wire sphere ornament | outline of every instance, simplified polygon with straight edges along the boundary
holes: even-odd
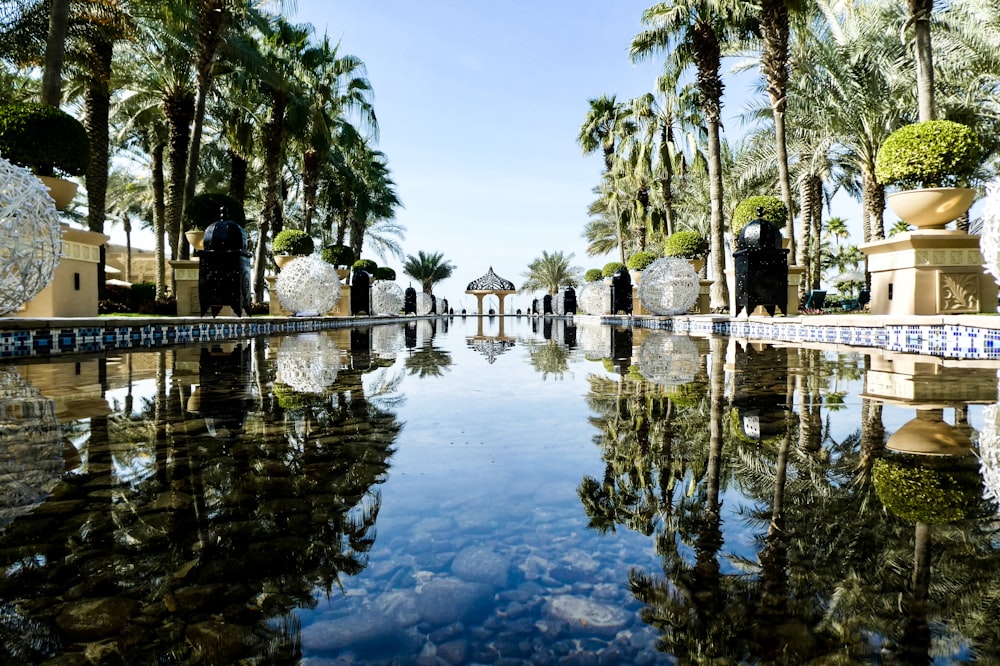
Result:
[[[62,228],[52,197],[39,179],[27,170],[16,166],[0,156],[0,316],[16,311],[31,300],[50,283],[62,252]]]
[[[601,360],[610,354],[612,345],[611,334],[611,327],[596,321],[581,320],[577,320],[577,337],[579,346],[587,360]]]
[[[371,295],[372,311],[376,314],[388,314],[397,315],[403,309],[404,295],[403,290],[397,283],[390,281],[378,281],[372,286]]]
[[[340,368],[341,354],[332,338],[322,333],[306,333],[283,338],[278,349],[276,363],[276,381],[283,383],[295,391],[302,393],[321,394],[335,382]]]
[[[418,292],[416,295],[416,314],[422,316],[430,314],[433,307],[433,300],[431,295],[423,292]]]
[[[996,178],[986,185],[986,193],[982,210],[982,228],[980,236],[980,250],[984,260],[984,267],[1000,285],[1000,178]]]
[[[391,325],[374,326],[371,331],[372,353],[377,357],[383,359],[394,360],[397,356],[405,347],[405,339],[403,327]]]
[[[611,303],[611,292],[609,286],[601,280],[597,281],[585,283],[577,295],[577,306],[589,315],[598,315],[610,313]]]
[[[340,301],[341,292],[339,276],[333,266],[318,256],[313,255],[294,259],[285,266],[276,279],[276,289],[279,301],[284,308],[297,315],[320,315],[332,311]]]
[[[638,297],[643,307],[649,312],[656,315],[676,315],[688,312],[697,300],[700,290],[699,278],[687,259],[672,257],[658,259],[645,269],[638,287]]]
[[[668,387],[684,385],[693,381],[699,371],[701,358],[696,345],[689,337],[655,330],[643,341],[638,354],[639,373],[650,382]]]
[[[13,520],[32,511],[44,501],[58,484],[65,469],[65,432],[57,417],[54,400],[46,397],[12,368],[1,368],[0,373],[0,479],[5,479],[0,485],[0,533]]]
[[[984,410],[983,428],[979,434],[978,442],[980,466],[980,472],[984,485],[984,498],[1000,505],[1000,404],[992,404]]]

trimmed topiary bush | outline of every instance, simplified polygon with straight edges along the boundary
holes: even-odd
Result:
[[[315,248],[314,240],[305,231],[294,229],[285,229],[278,233],[274,239],[272,247],[272,252],[276,255],[283,255],[306,256],[312,254]]]
[[[84,174],[89,163],[90,151],[89,137],[83,125],[77,119],[56,107],[35,103],[22,103],[0,106],[0,154],[11,163],[29,169],[38,176],[79,176]]]
[[[655,261],[658,257],[655,253],[647,251],[640,251],[632,254],[626,261],[626,265],[629,270],[639,271],[643,270]]]
[[[245,228],[246,221],[243,206],[235,198],[223,193],[202,193],[193,197],[186,206],[184,212],[184,222],[186,230],[206,230],[208,226],[221,219],[233,221]]]
[[[932,524],[943,524],[965,519],[976,512],[981,502],[982,484],[977,464],[970,464],[965,460],[946,457],[940,459],[902,454],[891,454],[874,460],[872,468],[873,484],[877,495],[883,504],[893,515],[908,521]]]
[[[340,244],[332,244],[323,248],[321,252],[321,258],[328,263],[335,266],[351,266],[355,260],[355,256],[353,251],[349,246]]]
[[[779,198],[768,195],[760,195],[746,198],[739,203],[733,213],[730,230],[735,239],[748,223],[758,218],[758,208],[762,208],[763,212],[759,217],[773,224],[780,229],[786,226],[788,212],[786,206]]]
[[[355,270],[362,270],[373,275],[378,267],[376,262],[374,260],[366,259],[358,259],[353,264],[352,268]]]
[[[697,232],[689,230],[677,231],[667,238],[664,244],[664,256],[681,258],[692,260],[704,259],[708,254],[710,247],[707,239]]]
[[[585,282],[595,282],[600,280],[604,277],[602,271],[603,270],[596,268],[586,270],[584,277]]]
[[[374,275],[374,279],[382,281],[394,281],[396,278],[396,271],[388,267],[384,267],[380,266],[375,268]]]
[[[603,267],[602,272],[602,277],[610,277],[614,275],[620,269],[625,266],[620,262],[609,262]]]
[[[979,168],[982,157],[982,148],[974,130],[963,124],[945,120],[932,120],[907,125],[893,132],[880,147],[876,156],[875,174],[880,184],[896,186],[903,190],[936,187],[966,186]]]

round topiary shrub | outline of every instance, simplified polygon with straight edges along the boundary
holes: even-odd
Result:
[[[761,195],[747,198],[740,202],[734,210],[730,227],[734,240],[748,223],[759,218],[767,221],[780,229],[786,227],[788,212],[786,206],[779,198],[768,195]],[[758,215],[758,208],[763,209],[762,213]]]
[[[963,457],[958,459],[946,456],[933,460],[926,456],[916,456],[904,454],[891,454],[874,460],[872,470],[873,484],[877,495],[883,504],[893,515],[908,521],[932,524],[944,524],[964,519],[975,513],[981,501],[982,485],[977,464],[970,464]]]
[[[639,271],[643,270],[655,261],[658,257],[655,253],[647,251],[640,251],[632,254],[627,260],[626,265],[629,270]]]
[[[903,190],[924,188],[964,186],[978,171],[982,157],[982,148],[974,130],[967,126],[956,122],[944,120],[932,120],[907,125],[893,132],[880,147],[876,155],[875,174],[880,184],[896,186]]]
[[[353,264],[352,268],[355,270],[362,270],[373,275],[378,267],[376,262],[374,260],[366,259],[358,259]]]
[[[29,169],[39,176],[79,176],[84,174],[89,163],[90,151],[89,138],[85,128],[77,119],[56,107],[35,103],[20,103],[0,107],[0,154],[11,163]]]
[[[321,252],[321,258],[328,263],[335,266],[351,266],[355,260],[355,256],[353,251],[349,246],[340,244],[332,244],[323,248]]]
[[[205,230],[213,223],[220,220],[232,220],[244,228],[246,220],[243,206],[238,200],[224,193],[202,193],[195,196],[189,201],[184,210],[184,222],[186,230]]]
[[[396,271],[388,267],[380,267],[375,267],[374,278],[381,281],[394,281],[396,278]]]
[[[621,269],[625,266],[620,262],[609,262],[603,267],[602,272],[602,277],[611,277]]]
[[[691,260],[704,259],[709,251],[709,243],[702,235],[697,232],[689,230],[677,231],[667,238],[664,244],[664,255],[668,257],[676,257]]]
[[[585,282],[595,282],[600,280],[604,277],[602,270],[597,268],[593,268],[586,271],[584,277]]]
[[[272,252],[276,255],[283,255],[306,256],[312,254],[315,248],[314,241],[305,231],[294,229],[284,229],[275,236],[272,246]]]

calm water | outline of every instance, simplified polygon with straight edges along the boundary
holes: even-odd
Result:
[[[991,414],[997,399],[997,367],[938,363],[935,359],[754,344],[548,321],[470,317],[139,353],[0,365],[0,662],[71,664],[652,664],[656,663],[891,664],[1000,663],[1000,541],[996,505],[986,498],[977,445],[997,436]]]

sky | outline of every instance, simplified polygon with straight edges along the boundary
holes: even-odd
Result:
[[[521,287],[529,263],[543,252],[573,254],[571,264],[583,269],[600,268],[617,255],[588,257],[582,233],[603,167],[601,155],[584,156],[576,140],[591,99],[609,93],[623,101],[650,91],[662,66],[661,58],[633,65],[628,55],[629,42],[643,28],[641,16],[652,0],[308,0],[299,0],[290,21],[313,24],[318,40],[324,33],[340,45],[340,53],[355,55],[365,63],[380,131],[377,148],[385,154],[402,203],[395,220],[404,227],[403,253],[440,252],[456,267],[452,277],[435,287],[435,294],[457,311],[476,308],[475,297],[465,294],[465,286],[489,270]],[[723,138],[737,141],[752,82],[745,76],[741,85],[727,76]],[[397,282],[405,288],[411,280],[401,272],[402,261],[389,257],[384,261],[368,252],[368,257],[397,270]],[[505,300],[505,310],[526,309],[535,295],[519,294]]]
[[[588,100],[609,93],[622,100],[651,91],[661,62],[633,64],[627,54],[631,38],[642,30],[641,15],[649,0],[545,0],[367,0],[300,0],[293,21],[307,22],[340,43],[341,52],[357,56],[366,64],[380,129],[379,149],[385,153],[403,205],[396,218],[405,228],[404,253],[439,252],[456,267],[452,277],[435,287],[435,295],[446,298],[455,310],[476,308],[475,297],[464,293],[468,283],[484,275],[490,267],[520,288],[529,263],[544,252],[574,253],[571,263],[584,269],[604,266],[614,256],[588,257],[582,233],[603,166],[600,155],[585,157],[575,139],[588,109]],[[528,308],[532,295],[516,295],[505,300],[507,308]],[[383,262],[397,270],[397,281],[404,287],[410,283],[396,260]]]

